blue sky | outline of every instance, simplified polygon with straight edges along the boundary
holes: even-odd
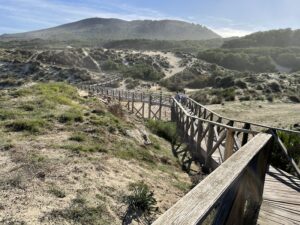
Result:
[[[178,19],[201,24],[206,26],[223,36],[242,36],[256,31],[290,27],[295,29],[300,27],[300,0],[193,0],[128,0],[124,1],[118,0],[0,0],[0,34],[7,33],[14,33],[46,28],[91,17],[119,18],[127,20],[142,19]]]

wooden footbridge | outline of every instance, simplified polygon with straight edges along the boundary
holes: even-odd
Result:
[[[214,171],[156,220],[153,224],[158,225],[178,224],[182,225],[207,224],[237,224],[300,224],[300,170],[277,135],[278,131],[300,134],[300,132],[270,127],[259,124],[236,120],[224,117],[215,113],[192,99],[188,98],[183,102],[179,102],[170,96],[152,93],[131,92],[114,89],[109,89],[97,84],[93,85],[83,85],[79,88],[87,90],[94,95],[99,95],[119,101],[132,113],[143,118],[170,120],[177,124],[177,130],[182,142],[188,145],[190,158],[186,162],[189,167],[193,160]],[[294,170],[295,176],[269,166],[269,159],[275,145],[279,147],[287,158]]]

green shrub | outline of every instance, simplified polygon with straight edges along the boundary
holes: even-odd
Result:
[[[273,91],[271,92],[281,92],[281,88],[280,84],[276,81],[271,81],[273,82],[268,83],[268,87]]]
[[[273,102],[274,101],[274,97],[272,95],[268,95],[270,96],[267,96],[267,100],[270,102]]]
[[[240,88],[243,89],[247,89],[247,83],[243,81],[239,80],[235,82],[235,85]]]
[[[69,139],[70,140],[80,142],[84,142],[86,140],[86,136],[82,133],[76,133],[72,135]]]
[[[218,96],[217,97],[225,99],[225,101],[234,101],[235,99],[235,89],[233,88],[228,88],[226,89],[219,89],[213,90],[212,89],[211,94]]]
[[[286,147],[288,151],[290,156],[294,159],[299,168],[300,164],[300,135],[284,132],[278,132],[278,135],[281,140]],[[288,172],[293,173],[294,173],[294,171],[291,165],[282,151],[279,147],[278,144],[273,150],[271,156],[271,164],[276,167],[280,168]]]
[[[83,122],[83,116],[81,112],[75,110],[71,110],[69,111],[68,111],[64,113],[59,116],[58,120],[60,123],[77,122]]]
[[[18,113],[17,112],[12,110],[0,109],[0,121],[3,120],[14,119]]]
[[[20,108],[26,111],[34,111],[35,107],[34,105],[30,104],[25,104],[20,107]]]
[[[239,97],[239,100],[242,101],[250,101],[251,100],[251,96],[248,95],[246,96]]]
[[[176,142],[178,137],[177,134],[176,128],[176,124],[172,122],[168,122],[157,120],[148,120],[146,124],[147,127],[155,134],[167,140],[173,144]]]
[[[28,120],[22,119],[24,120],[18,120],[8,123],[6,126],[10,131],[17,132],[27,131],[33,133],[39,132],[41,129],[42,128],[46,125],[45,121],[41,120]]]
[[[111,60],[108,60],[106,61],[101,64],[101,68],[105,71],[116,71],[120,69],[121,67],[121,65]]]
[[[289,96],[290,101],[291,101],[295,103],[300,103],[300,97],[299,97],[295,95],[290,95],[292,96]]]
[[[155,198],[154,199],[154,194],[145,183],[141,182],[136,182],[138,183],[133,183],[129,185],[129,190],[131,191],[131,195],[125,196],[124,201],[128,205],[128,209],[133,211],[136,212],[140,212],[143,214],[149,215],[157,210],[157,206],[156,208],[155,206],[157,202]]]
[[[136,64],[124,70],[124,75],[127,77],[131,77],[135,79],[139,79],[149,81],[157,81],[164,77],[164,75],[162,72],[158,71],[151,66],[150,66],[146,64]]]
[[[56,187],[52,187],[48,192],[59,198],[63,198],[66,197],[66,196],[65,192],[61,190]]]

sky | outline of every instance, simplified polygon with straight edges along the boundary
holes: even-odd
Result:
[[[9,33],[15,33],[47,28],[91,17],[118,18],[126,20],[147,19],[155,20],[164,19],[175,19],[204,25],[224,37],[237,36],[243,36],[258,31],[283,28],[287,28],[300,29],[300,0],[198,0],[128,0],[124,1],[118,0],[0,0],[0,34]]]

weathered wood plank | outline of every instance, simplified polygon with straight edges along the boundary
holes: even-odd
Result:
[[[259,134],[247,144],[244,146],[214,171],[205,179],[180,200],[170,209],[166,212],[153,223],[155,225],[166,225],[170,224],[185,225],[193,225],[198,223],[202,218],[214,205],[220,197],[241,174],[242,172],[254,157],[266,144],[271,139],[271,135],[265,134]]]

